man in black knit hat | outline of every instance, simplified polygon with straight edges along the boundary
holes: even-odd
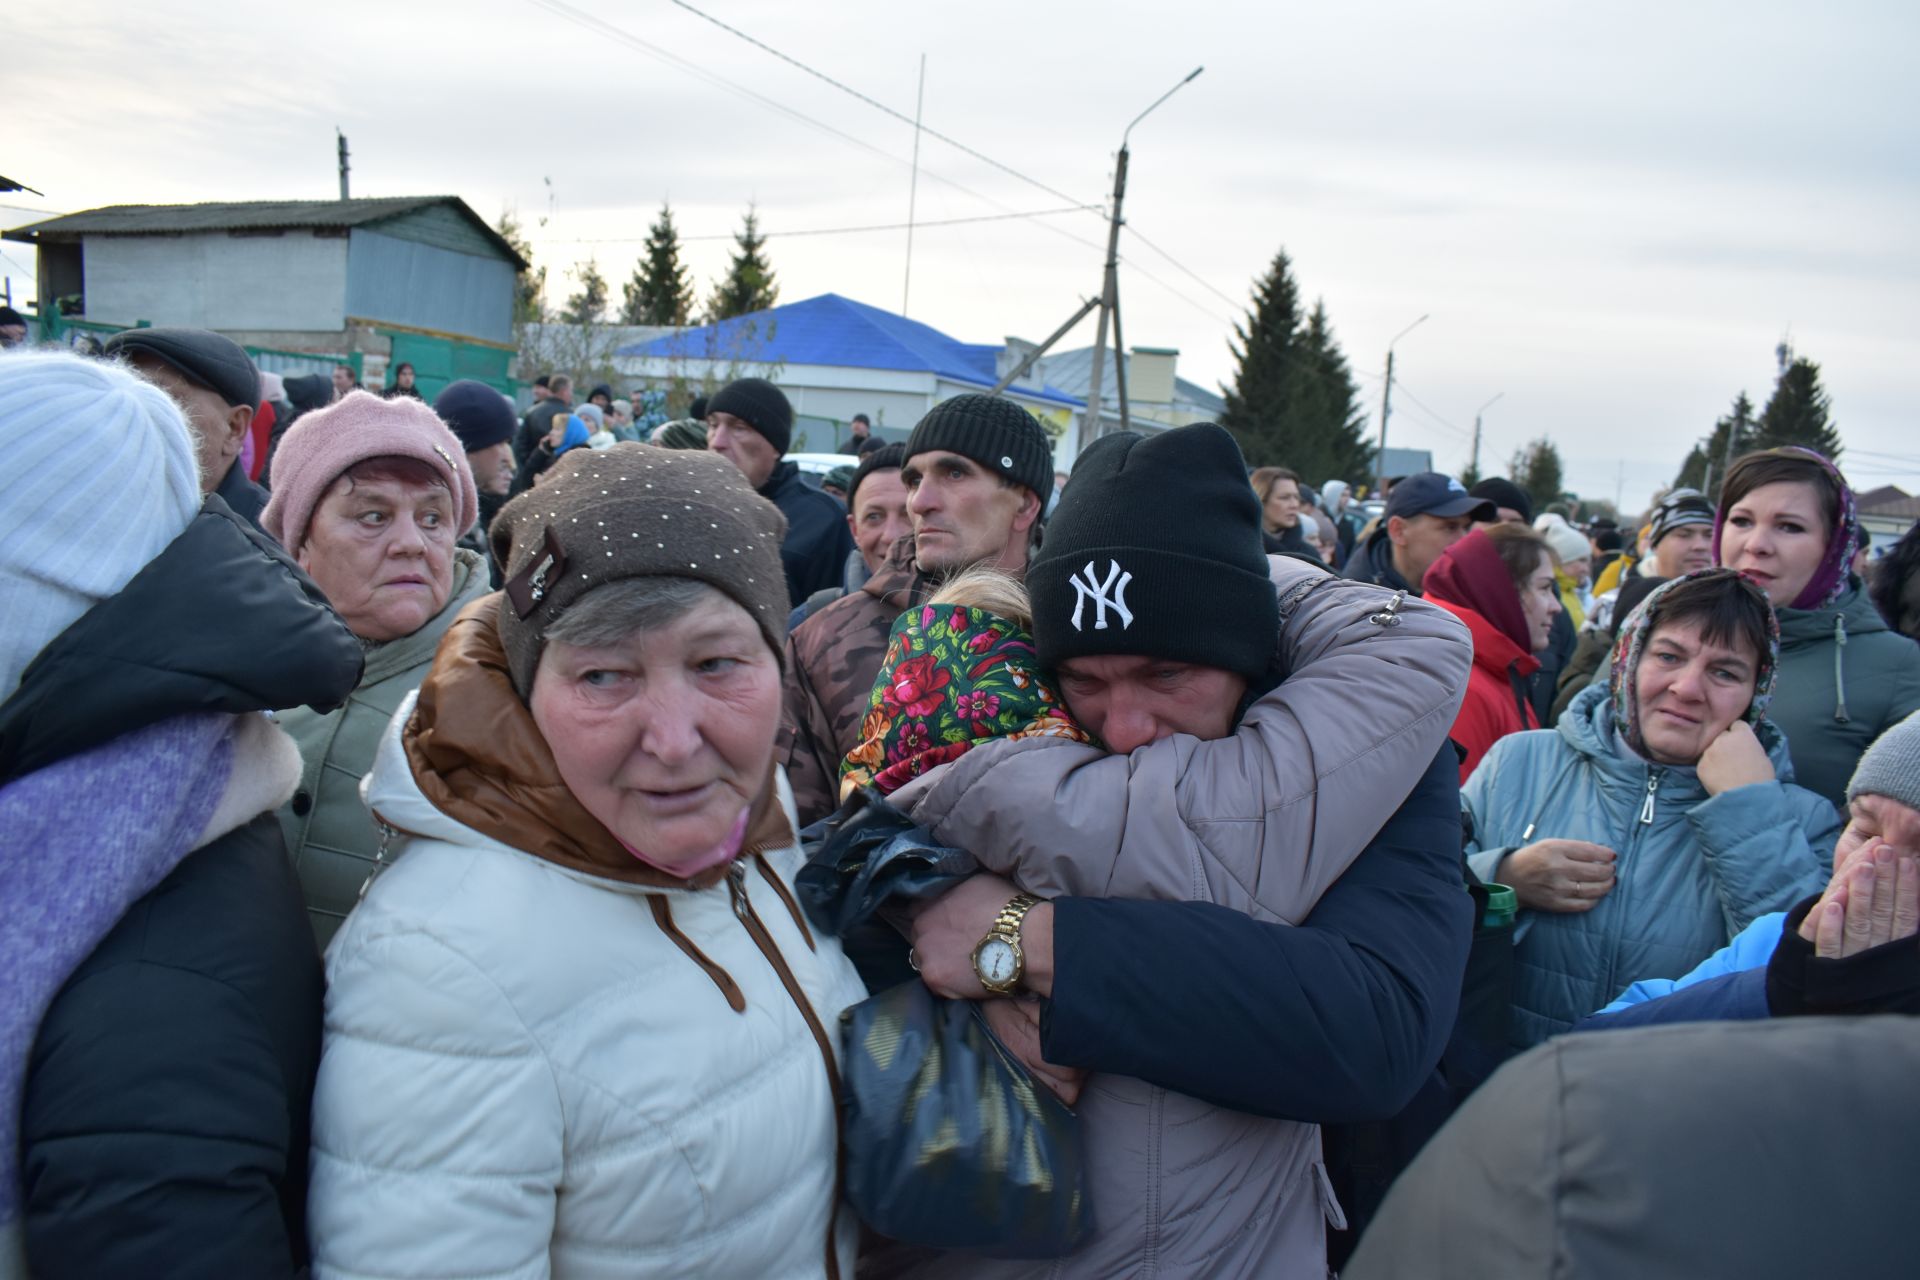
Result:
[[[1150,867],[1194,901],[1015,898],[1024,885],[978,875],[919,912],[912,934],[921,978],[939,995],[985,999],[980,961],[990,934],[1016,949],[1024,992],[1039,1002],[991,1001],[982,1009],[999,1034],[1044,1079],[1059,1079],[1058,1064],[1102,1073],[1103,1093],[1082,1108],[1083,1125],[1112,1127],[1129,1106],[1180,1118],[1109,1146],[1092,1191],[1102,1218],[1064,1275],[1129,1275],[1141,1265],[1140,1241],[1155,1239],[1164,1257],[1205,1257],[1218,1274],[1326,1275],[1320,1174],[1287,1172],[1286,1149],[1320,1154],[1319,1134],[1257,1129],[1258,1121],[1204,1112],[1203,1104],[1305,1123],[1392,1116],[1439,1059],[1459,994],[1472,913],[1459,872],[1457,758],[1445,739],[1471,664],[1467,633],[1435,608],[1262,550],[1260,511],[1233,438],[1203,423],[1152,436],[1104,436],[1080,456],[1027,576],[1038,667],[1053,675],[1067,710],[1108,751],[990,742],[904,786],[891,797],[940,840],[1019,871],[1071,864],[1094,885],[1135,883]],[[1248,913],[1234,895],[1269,892],[1335,851],[1320,898]],[[1133,1161],[1151,1165],[1152,1202],[1107,1195],[1109,1165],[1131,1178]],[[1234,1128],[1276,1158],[1229,1167]],[[968,1275],[1009,1275],[984,1264]]]
[[[906,487],[911,536],[900,539],[860,589],[822,608],[797,626],[789,640],[782,755],[803,824],[823,818],[837,807],[839,763],[860,741],[873,683],[884,660],[890,627],[902,611],[925,598],[934,582],[976,564],[990,564],[1017,576],[1023,576],[1053,477],[1052,443],[1040,423],[1020,406],[1004,398],[969,393],[938,404],[916,425],[905,447],[900,478]]]
[[[839,584],[847,556],[855,549],[840,502],[803,481],[796,464],[783,460],[790,444],[793,414],[791,404],[777,386],[760,378],[739,378],[712,396],[707,406],[708,449],[732,461],[752,486],[779,508],[789,523],[781,554],[792,607],[797,607],[815,592]]]

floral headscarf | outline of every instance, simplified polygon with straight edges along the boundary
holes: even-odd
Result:
[[[894,623],[884,664],[875,683],[860,745],[847,755],[841,769],[841,796],[869,784],[885,794],[986,740],[1057,737],[1085,743],[1090,740],[1065,710],[1057,693],[1038,673],[1032,637],[1011,621],[983,609],[957,605],[927,605],[908,610]]]
[[[1759,657],[1753,697],[1742,718],[1755,725],[1763,718],[1774,693],[1779,659],[1780,639],[1777,617],[1764,592],[1750,580],[1729,569],[1718,567],[1699,570],[1661,584],[1647,596],[1620,625],[1613,651],[1609,688],[1616,727],[1635,751],[1643,751],[1635,675],[1664,597],[1680,584],[1716,577],[1728,578],[1738,583],[1763,605],[1768,627],[1767,649]]]
[[[1850,587],[1851,563],[1863,540],[1855,494],[1835,464],[1817,451],[1799,446],[1784,446],[1772,452],[1801,456],[1814,462],[1831,478],[1839,493],[1835,525],[1829,532],[1826,554],[1807,584],[1788,607],[1801,610],[1818,610],[1832,605]],[[1727,513],[1724,499],[1716,515],[1712,549],[1716,564],[1721,560],[1722,536]]]

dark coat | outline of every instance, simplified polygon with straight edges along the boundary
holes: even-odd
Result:
[[[757,491],[775,504],[786,518],[788,527],[781,551],[792,607],[797,607],[816,591],[840,585],[847,555],[855,550],[845,508],[831,496],[803,481],[796,464],[782,460]]]
[[[517,465],[524,465],[538,444],[551,430],[554,417],[562,413],[572,412],[570,406],[557,398],[548,398],[533,405],[523,417],[512,441],[512,451]]]
[[[215,492],[232,511],[258,528],[261,514],[269,498],[268,492],[248,478],[237,458],[231,465]]]
[[[1408,583],[1393,564],[1391,541],[1383,521],[1381,527],[1363,543],[1356,547],[1344,566],[1341,576],[1348,579],[1369,582],[1416,596],[1420,595],[1419,589]]]
[[[66,981],[42,1021],[29,1058],[22,1111],[23,1234],[33,1274],[47,1276],[291,1276],[303,1266],[308,1109],[319,1053],[321,970],[277,823],[268,811],[186,857],[158,887],[137,902]],[[19,777],[148,725],[191,711],[254,713],[308,702],[332,706],[358,683],[361,645],[282,550],[212,496],[188,529],[113,597],[96,606],[47,646],[0,709],[0,782]]]
[[[1473,923],[1472,901],[1462,886],[1456,754],[1446,746],[1398,810],[1298,927],[1261,921],[1210,903],[1066,898],[1054,900],[1055,981],[1041,1021],[1047,1061],[1137,1077],[1171,1090],[1254,1114],[1326,1124],[1384,1120],[1397,1114],[1430,1077],[1453,1028]]]

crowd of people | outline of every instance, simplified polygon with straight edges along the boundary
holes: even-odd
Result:
[[[830,486],[795,464],[792,403],[773,381],[735,379],[680,416],[551,374],[524,412],[493,386],[457,380],[428,402],[403,363],[377,392],[353,374],[271,376],[220,334],[161,326],[116,335],[98,356],[28,348],[0,353],[0,591],[0,965],[0,1276],[1200,1276],[1902,1275],[1907,1249],[1893,1190],[1919,1127],[1902,1067],[1920,1056],[1920,592],[1912,534],[1863,578],[1862,532],[1845,476],[1818,454],[1774,449],[1737,459],[1716,496],[1673,490],[1631,531],[1541,511],[1510,481],[1403,476],[1372,515],[1349,486],[1247,463],[1218,425],[1099,436],[1061,476],[1046,428],[1012,400],[968,393],[940,402],[894,444],[856,416]],[[1056,1257],[880,1237],[851,1207],[853,1096],[844,1015],[902,981],[976,1013],[1025,1089],[1069,1106],[1084,1230]],[[843,936],[806,891],[804,871],[846,872],[835,833],[879,812],[939,851],[955,882],[887,912],[881,938]],[[980,1202],[1017,1193],[993,1123],[941,1130],[938,1155],[980,1146]],[[950,1064],[910,1105],[976,1089]]]

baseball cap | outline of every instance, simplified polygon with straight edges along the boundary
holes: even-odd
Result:
[[[1457,478],[1439,473],[1427,472],[1408,476],[1395,485],[1388,499],[1385,513],[1388,518],[1396,516],[1404,518],[1427,514],[1448,518],[1471,514],[1476,518],[1491,522],[1497,519],[1497,508],[1492,502],[1472,495]]]

